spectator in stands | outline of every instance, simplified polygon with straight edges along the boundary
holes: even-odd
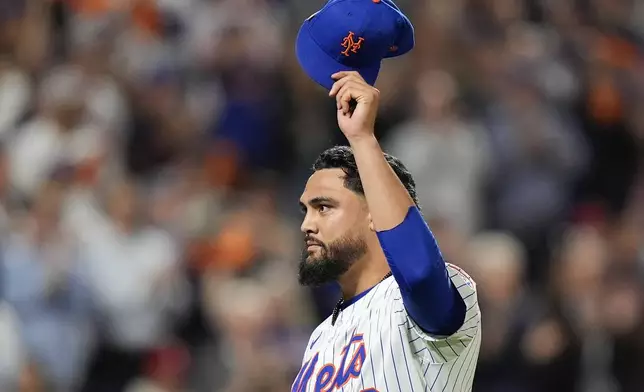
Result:
[[[2,255],[3,263],[2,283],[7,301],[15,308],[21,337],[24,341],[27,360],[35,365],[46,383],[55,391],[72,391],[83,378],[93,338],[89,291],[82,280],[83,261],[76,239],[71,233],[65,232],[59,224],[61,204],[65,195],[64,191],[59,184],[51,182],[44,185],[38,193],[27,216],[19,221],[7,241]]]
[[[414,118],[393,130],[391,139],[386,145],[389,152],[403,160],[409,169],[415,175],[420,196],[419,200],[425,216],[444,219],[465,235],[472,233],[481,226],[481,202],[480,198],[487,171],[489,148],[485,133],[480,124],[462,117],[458,110],[458,88],[456,80],[449,73],[439,70],[424,72],[417,85],[417,110]]]
[[[172,341],[172,330],[187,301],[187,289],[180,264],[180,253],[174,240],[167,233],[146,224],[140,189],[127,180],[111,185],[104,196],[101,210],[94,211],[93,215],[88,214],[78,229],[85,231],[83,252],[87,265],[86,279],[96,305],[102,334],[101,346],[94,360],[86,390],[94,392],[119,390],[140,373],[145,357],[155,349]]]

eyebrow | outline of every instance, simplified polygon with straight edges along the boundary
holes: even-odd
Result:
[[[313,198],[308,201],[308,204],[314,207],[322,205],[326,205],[326,204],[335,206],[339,203],[334,199],[329,197],[325,197],[321,196],[322,197],[317,197]],[[299,203],[300,207],[304,210],[306,210],[306,206],[301,200]]]

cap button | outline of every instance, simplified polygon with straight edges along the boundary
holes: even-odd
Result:
[[[380,0],[372,0],[373,3],[379,3],[382,1]]]

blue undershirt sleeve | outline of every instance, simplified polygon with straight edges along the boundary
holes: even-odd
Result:
[[[427,333],[438,336],[448,336],[454,334],[463,323],[466,311],[465,303],[450,279],[446,265],[434,236],[417,208],[413,205],[408,211],[404,221],[394,228],[376,233],[394,277],[399,285],[404,305],[410,317]]]

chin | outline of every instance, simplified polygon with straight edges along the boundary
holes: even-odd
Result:
[[[307,262],[309,259],[315,258],[319,258],[321,253],[321,250],[319,249],[311,249],[306,251],[307,256],[306,258]]]
[[[310,253],[309,254],[306,258],[305,261],[307,264],[315,263],[320,261],[320,259],[317,255]]]

